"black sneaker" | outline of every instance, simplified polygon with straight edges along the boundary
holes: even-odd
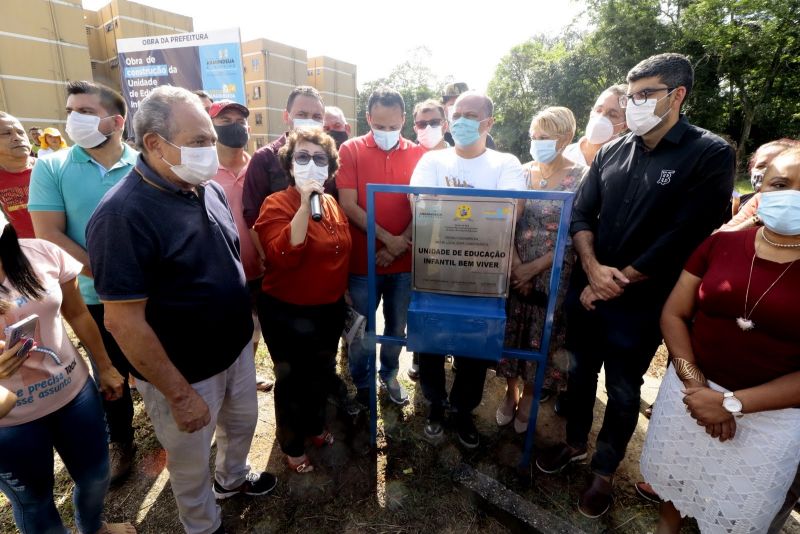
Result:
[[[480,442],[479,438],[479,434],[473,422],[471,414],[466,416],[457,418],[457,432],[460,443],[465,447],[471,449],[477,448]]]
[[[277,484],[277,479],[275,475],[267,472],[256,473],[251,471],[246,477],[245,481],[236,488],[230,489],[223,488],[215,479],[213,489],[216,499],[225,499],[235,495],[242,494],[255,496],[268,494],[274,490]]]
[[[424,428],[424,435],[428,441],[435,444],[441,441],[443,437],[443,426],[441,421],[435,420],[429,418]]]
[[[433,444],[437,444],[442,441],[444,433],[443,429],[444,413],[444,408],[440,405],[431,405],[429,415],[424,430],[424,434],[427,440]]]

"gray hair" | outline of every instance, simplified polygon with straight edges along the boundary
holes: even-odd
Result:
[[[482,98],[484,102],[484,106],[483,107],[486,114],[486,118],[490,118],[493,117],[493,102],[490,97],[482,93],[473,90],[469,90],[464,92],[460,94],[456,100],[456,103],[464,98],[471,96],[478,96]]]
[[[674,88],[682,86],[686,88],[686,98],[692,89],[694,80],[694,71],[691,63],[686,56],[675,53],[664,53],[649,57],[636,65],[628,72],[627,77],[628,84],[641,79],[652,77],[658,77],[660,81],[670,87]]]
[[[174,104],[182,102],[198,106],[205,114],[198,96],[184,88],[165,85],[157,87],[146,96],[140,103],[139,107],[134,116],[133,123],[136,141],[136,146],[140,151],[144,151],[143,138],[147,133],[155,133],[167,140],[171,140],[173,134],[171,126],[173,122],[171,118]]]
[[[325,106],[325,113],[333,115],[339,118],[342,122],[346,122],[346,118],[342,109],[336,106]]]

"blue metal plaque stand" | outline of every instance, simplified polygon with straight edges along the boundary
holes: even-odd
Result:
[[[376,253],[375,208],[375,194],[427,194],[445,196],[462,196],[508,199],[508,198],[558,201],[562,202],[562,206],[549,284],[548,303],[540,351],[504,348],[502,352],[503,357],[537,362],[536,373],[533,383],[533,397],[524,449],[520,465],[522,467],[529,466],[537,420],[539,401],[544,380],[549,351],[554,314],[567,238],[568,225],[571,218],[573,192],[544,191],[488,190],[462,188],[420,187],[382,184],[368,184],[366,201],[368,258],[375,258]],[[368,310],[364,344],[371,352],[368,365],[370,374],[371,442],[374,448],[377,438],[376,343],[387,344],[406,345],[406,338],[376,335],[376,310],[372,307]],[[376,303],[376,269],[374,261],[368,261],[368,303]]]

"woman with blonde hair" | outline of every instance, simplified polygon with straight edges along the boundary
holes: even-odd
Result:
[[[559,226],[561,203],[556,201],[539,201],[527,200],[523,214],[517,222],[511,289],[507,305],[506,346],[537,351],[540,347],[548,299],[550,271],[553,262],[555,242]],[[547,107],[532,118],[530,129],[532,161],[524,165],[529,190],[556,191],[575,191],[588,167],[565,158],[563,152],[573,139],[576,127],[574,114],[566,107]],[[535,370],[535,363],[512,359],[502,359],[498,365],[497,374],[507,378],[508,385],[506,395],[496,414],[496,421],[501,427],[512,422],[517,433],[526,432],[533,391],[530,386]],[[568,355],[564,348],[564,322],[561,308],[574,259],[571,245],[565,254],[549,354],[549,360],[542,400],[565,389]],[[524,382],[522,400],[519,395],[520,379]]]

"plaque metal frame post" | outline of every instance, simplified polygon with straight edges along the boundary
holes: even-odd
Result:
[[[538,408],[545,376],[551,338],[555,309],[567,240],[568,226],[571,219],[573,193],[560,191],[507,190],[492,190],[440,187],[424,187],[383,184],[367,184],[366,190],[367,238],[367,259],[376,257],[375,204],[376,193],[413,195],[424,194],[444,196],[459,196],[560,201],[562,205],[549,284],[548,302],[540,350],[536,351],[504,347],[502,356],[536,362],[536,374],[533,380],[533,396],[523,453],[519,467],[526,468],[530,462],[538,415]],[[369,353],[370,397],[370,419],[371,445],[375,448],[377,440],[377,391],[376,387],[377,357],[376,343],[405,346],[406,337],[376,336],[376,306],[370,306],[366,314],[367,320],[364,344]],[[376,267],[374,261],[368,261],[368,303],[376,303]]]

